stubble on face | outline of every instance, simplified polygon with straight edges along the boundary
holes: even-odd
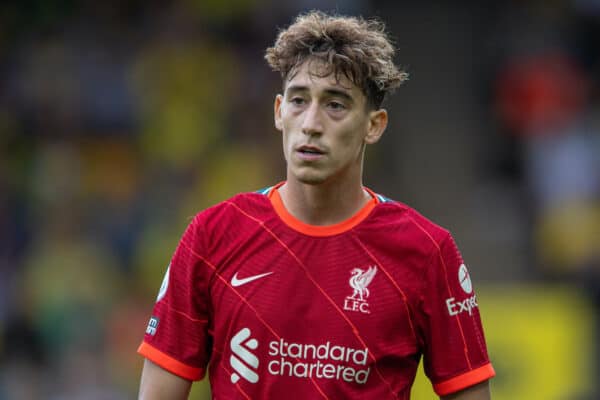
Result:
[[[340,175],[350,174],[360,179],[362,172],[362,161],[365,144],[364,139],[367,123],[366,99],[361,90],[345,77],[332,75],[322,76],[325,69],[317,63],[304,62],[294,73],[286,85],[286,90],[280,101],[281,128],[283,135],[284,154],[287,162],[288,180],[292,177],[303,184],[319,185]],[[317,151],[315,157],[301,151]]]

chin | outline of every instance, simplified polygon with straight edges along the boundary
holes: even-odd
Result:
[[[326,176],[318,174],[297,174],[295,176],[298,181],[304,184],[311,185],[317,185],[326,182],[327,178]]]
[[[316,185],[324,183],[327,180],[321,177],[316,177],[312,176],[310,177],[298,177],[298,181],[304,184],[311,185]]]

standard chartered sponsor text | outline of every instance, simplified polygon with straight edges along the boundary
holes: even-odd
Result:
[[[268,372],[273,375],[303,378],[318,378],[342,380],[348,382],[354,382],[360,384],[365,384],[369,378],[370,368],[365,368],[368,356],[368,348],[356,349],[342,346],[332,345],[329,341],[322,345],[292,343],[281,340],[269,342],[269,356],[273,357],[268,364]]]

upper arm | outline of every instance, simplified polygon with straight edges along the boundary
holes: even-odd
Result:
[[[207,328],[210,320],[208,290],[208,284],[211,276],[210,270],[199,255],[203,253],[202,244],[202,233],[194,221],[187,228],[170,262],[142,342],[138,349],[138,353],[169,372],[189,381],[199,380],[204,376],[210,355],[211,338]]]
[[[432,382],[436,393],[440,396],[455,393],[489,379],[495,375],[487,353],[477,300],[467,268],[452,237],[448,234],[434,250],[424,275],[420,311],[417,315],[422,334],[425,372]]]
[[[480,383],[455,393],[440,397],[441,400],[490,400],[491,398],[489,387],[489,381],[487,380]]]
[[[191,382],[169,372],[147,359],[145,359],[144,366],[142,372],[139,394],[138,400],[171,399],[176,400],[183,399],[187,399],[191,388]]]

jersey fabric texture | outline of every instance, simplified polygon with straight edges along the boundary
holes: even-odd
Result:
[[[409,207],[369,191],[373,199],[349,220],[331,226],[312,226],[295,219],[284,207],[276,186],[259,192],[240,194],[198,214],[185,231],[168,268],[143,341],[137,352],[169,371],[188,380],[200,380],[208,369],[213,399],[408,399],[419,361],[423,357],[425,371],[438,395],[446,395],[491,378],[495,374],[488,357],[476,298],[467,269],[449,232],[431,222]]]

